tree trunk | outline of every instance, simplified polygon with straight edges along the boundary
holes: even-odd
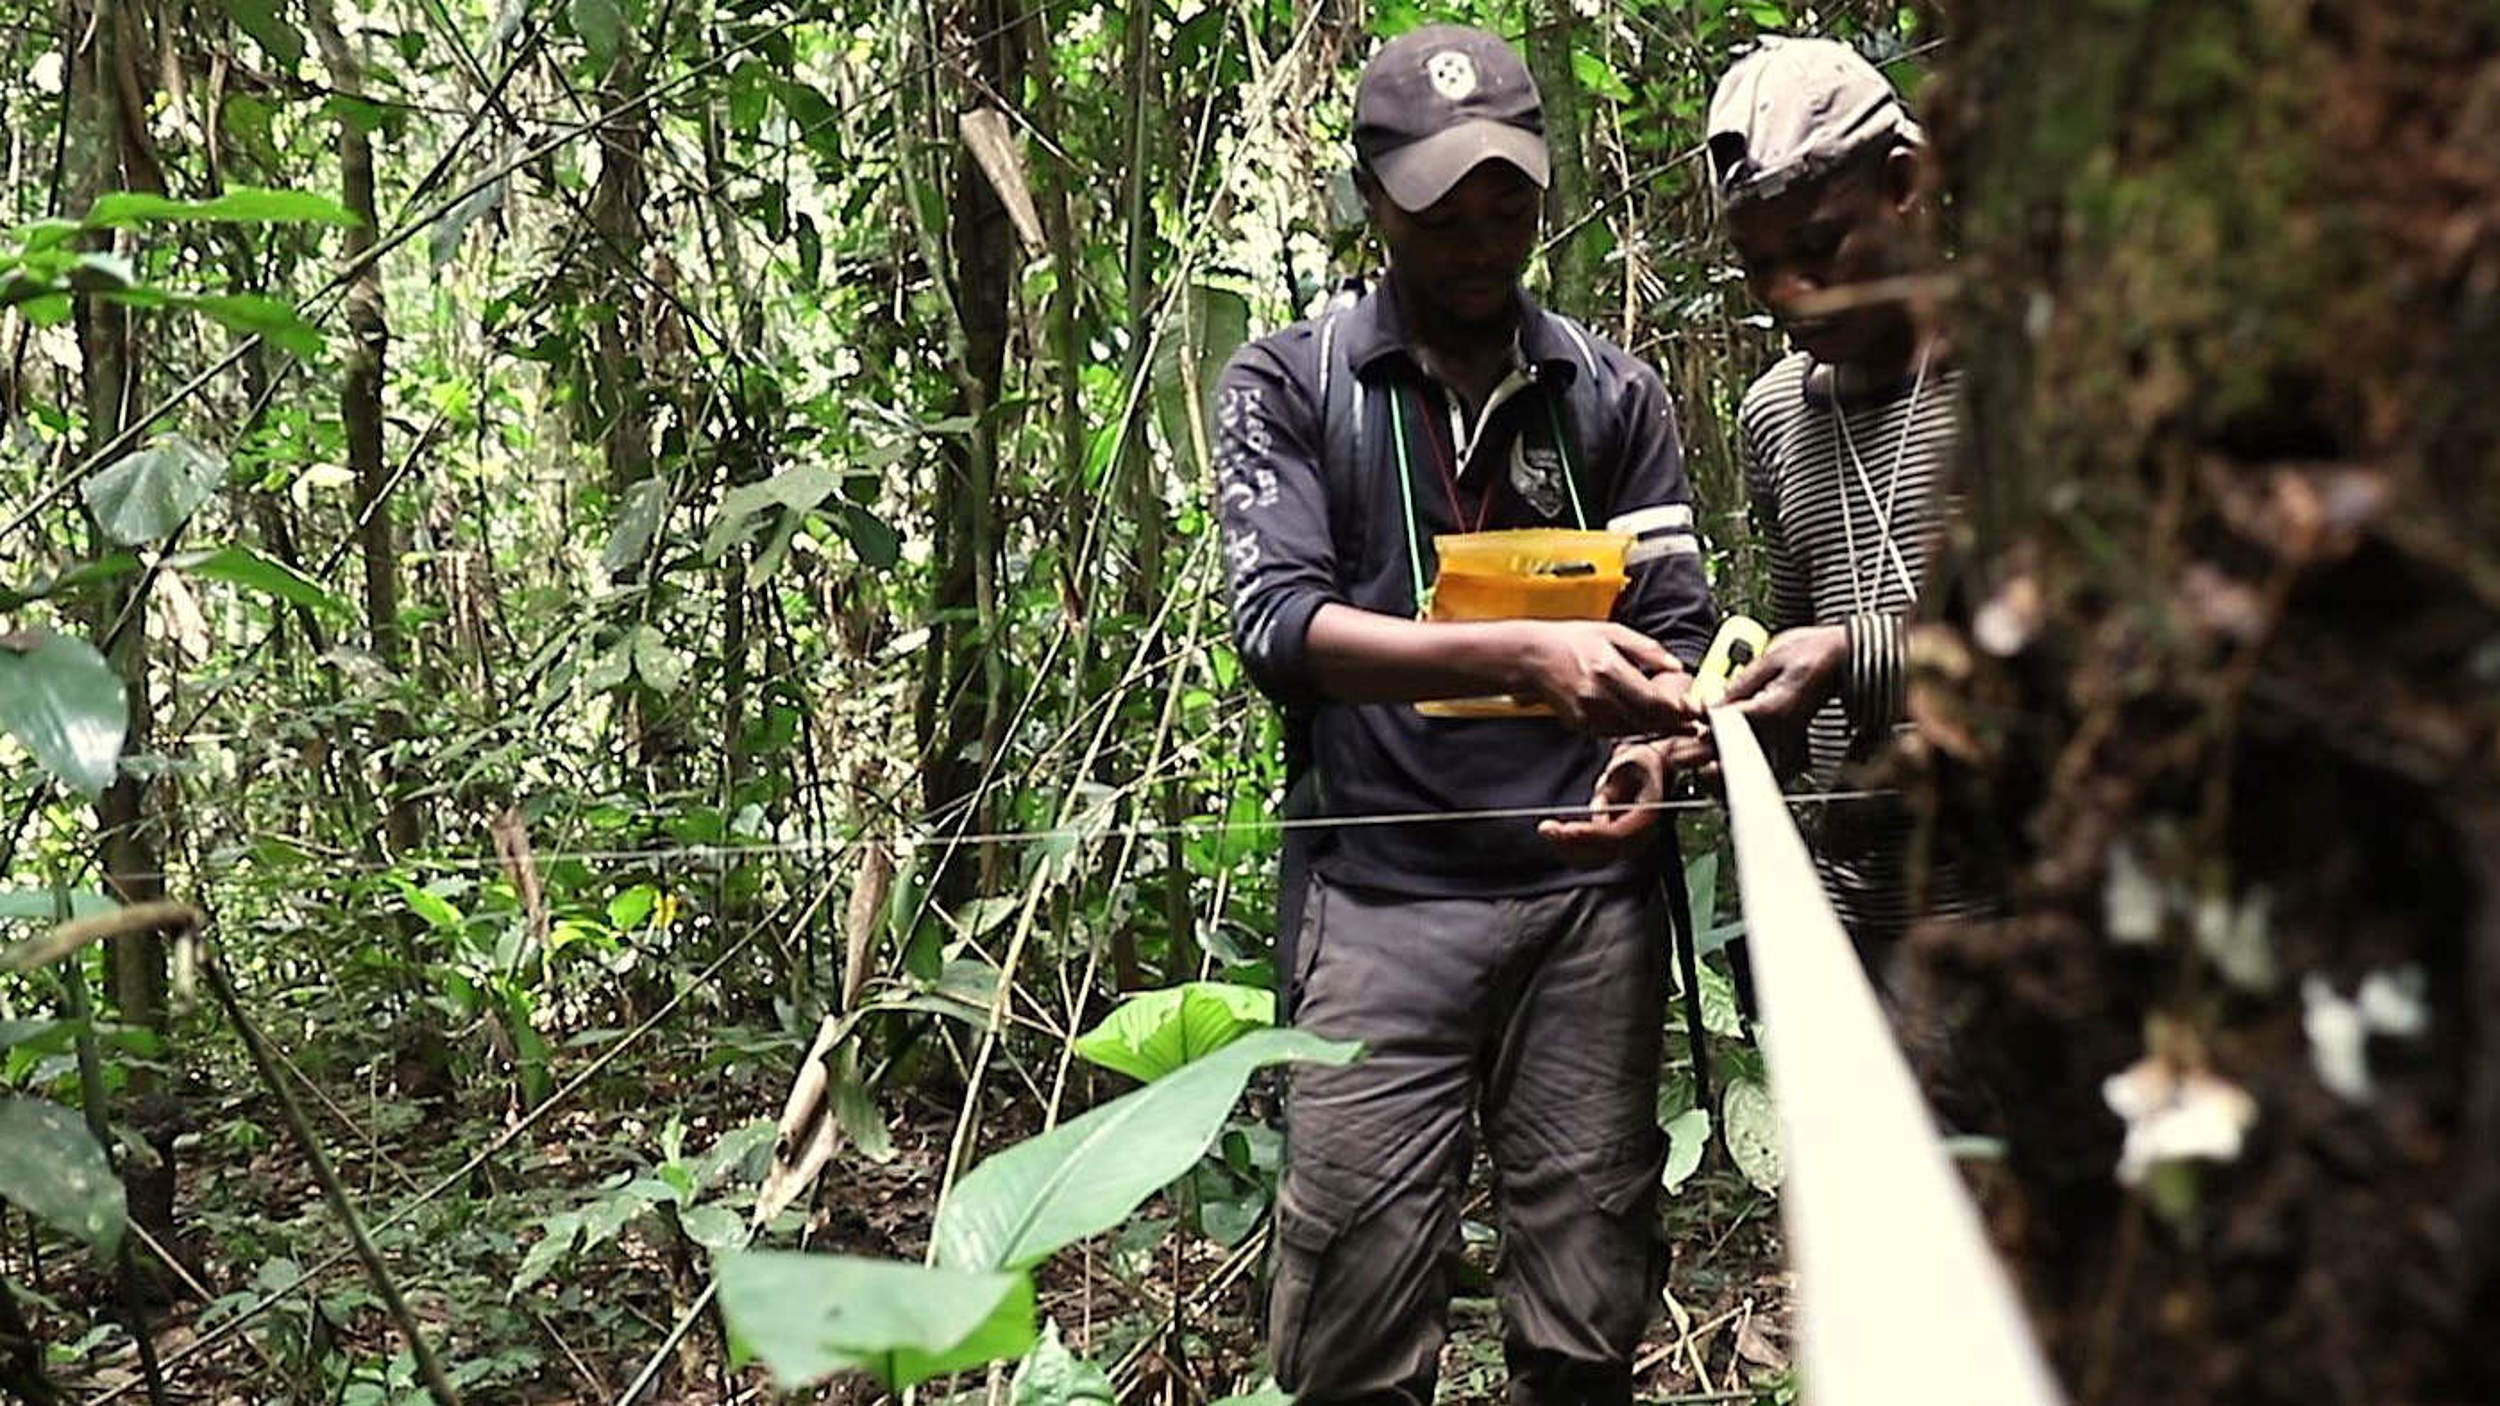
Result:
[[[1014,232],[1005,207],[949,122],[946,132],[953,153],[943,267],[932,272],[949,286],[955,322],[950,359],[957,388],[952,413],[971,427],[943,437],[943,485],[936,496],[934,550],[938,573],[931,603],[931,634],[918,701],[924,805],[955,830],[980,830],[985,808],[972,803],[985,765],[1002,741],[1007,641],[998,620],[996,570],[999,542],[999,426],[993,412],[1000,398],[1015,268]],[[1024,86],[1021,35],[1004,0],[974,0],[959,16],[971,36],[976,93],[1020,93]],[[974,883],[995,880],[1003,852],[986,846],[976,866],[957,853],[942,863],[931,883],[939,902],[952,905],[971,895]]]
[[[379,264],[365,262],[347,287],[345,305],[349,338],[343,361],[340,410],[355,494],[369,646],[376,659],[396,676],[405,673],[408,653],[399,620],[401,593],[400,564],[383,435],[388,330]],[[410,755],[411,724],[401,708],[386,705],[377,715],[376,728],[383,752],[381,771],[386,803],[384,831],[391,855],[410,855],[422,841],[423,817],[415,798]],[[374,245],[378,228],[371,140],[355,122],[343,116],[338,125],[343,204],[362,222],[347,233],[344,250],[350,260],[362,260]],[[362,69],[327,0],[313,0],[307,11],[333,85],[353,99],[363,95]]]
[[[1583,154],[1585,97],[1572,58],[1580,27],[1571,0],[1544,0],[1529,7],[1539,17],[1528,35],[1527,56],[1542,99],[1551,163],[1551,180],[1546,195],[1547,228],[1562,232],[1587,210],[1591,190]],[[1577,318],[1596,319],[1599,240],[1604,225],[1591,223],[1559,238],[1547,252],[1551,306]]]
[[[73,69],[71,212],[82,212],[100,195],[117,189],[162,193],[162,178],[147,135],[144,42],[138,17],[129,6],[84,0],[74,7],[76,30],[87,42]],[[140,392],[140,355],[130,310],[98,299],[80,299],[76,313],[86,428],[91,449],[114,439],[128,421]],[[107,787],[97,805],[107,882],[118,898],[135,903],[162,898],[164,891],[147,785],[125,770]],[[145,755],[153,745],[146,604],[133,584],[116,581],[97,592],[95,626],[100,644],[124,684],[129,714],[124,755]],[[168,971],[162,938],[150,932],[117,937],[111,942],[112,992],[123,1022],[163,1029]],[[99,533],[93,534],[97,556],[111,548]],[[96,247],[109,249],[113,235],[99,233]]]
[[[1960,9],[1947,99],[1934,114],[1962,232],[1971,546],[1955,565],[1956,625],[1924,635],[1913,707],[1942,840],[1980,857],[2011,909],[1997,924],[1933,925],[1912,937],[1910,1004],[1960,1014],[1966,1063],[1989,1078],[2004,1114],[2013,1190],[2000,1216],[2077,1403],[2489,1402],[2500,1392],[2500,1159],[2500,399],[2491,349],[2500,314],[2500,25],[2489,6],[2447,0],[2083,8],[1990,1]],[[2136,1197],[2114,1182],[2122,1132],[2100,1082],[2148,1055],[2159,1071],[2208,1071],[2253,1095],[2257,1118],[2237,1159],[2156,1175]],[[2336,1041],[2337,1013],[2374,977],[2384,993],[2418,977],[2425,1026]]]

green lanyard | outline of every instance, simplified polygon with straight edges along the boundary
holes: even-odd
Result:
[[[1428,607],[1429,594],[1422,557],[1421,530],[1412,487],[1414,470],[1402,400],[1393,384],[1388,395],[1393,425],[1392,439],[1398,462],[1398,484],[1402,503],[1415,616],[1421,618]],[[1557,450],[1562,459],[1564,480],[1576,526],[1585,531],[1589,523],[1576,485],[1577,472],[1576,453],[1562,423],[1555,397],[1542,385],[1538,390],[1544,399]]]

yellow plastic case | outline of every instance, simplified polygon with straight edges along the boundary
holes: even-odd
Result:
[[[1607,619],[1626,582],[1625,560],[1634,538],[1624,533],[1559,529],[1520,529],[1434,536],[1439,565],[1425,619],[1439,621]],[[1552,716],[1549,706],[1498,696],[1419,702],[1414,706],[1425,716],[1448,718],[1510,718]]]

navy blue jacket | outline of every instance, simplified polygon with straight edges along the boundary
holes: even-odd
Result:
[[[1404,704],[1348,704],[1323,696],[1305,660],[1310,618],[1329,601],[1407,618],[1417,611],[1411,538],[1420,541],[1422,580],[1432,580],[1431,535],[1483,528],[1602,526],[1636,512],[1681,523],[1664,557],[1636,566],[1614,615],[1695,667],[1716,623],[1690,523],[1690,499],[1671,404],[1655,372],[1575,323],[1523,300],[1516,371],[1469,444],[1449,397],[1411,354],[1392,291],[1385,283],[1353,304],[1246,344],[1224,370],[1217,406],[1217,486],[1237,650],[1255,683],[1286,710],[1292,769],[1314,771],[1325,813],[1348,816],[1585,806],[1610,746],[1545,719],[1435,720]],[[1536,833],[1533,819],[1352,826],[1330,832],[1314,863],[1331,882],[1422,896],[1512,896],[1622,880],[1645,872],[1646,855],[1603,870],[1569,869]],[[1401,493],[1392,396],[1408,432],[1407,493]]]

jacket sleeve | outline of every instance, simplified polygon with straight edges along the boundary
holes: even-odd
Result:
[[[1656,639],[1690,668],[1697,668],[1716,629],[1716,613],[1703,570],[1702,551],[1672,407],[1659,377],[1645,366],[1635,365],[1622,384],[1616,407],[1621,465],[1613,480],[1617,489],[1605,515],[1610,525],[1640,537],[1642,550],[1662,553],[1630,568],[1630,579],[1616,613],[1617,620]]]
[[[1322,605],[1341,599],[1321,456],[1324,438],[1312,387],[1294,376],[1278,352],[1308,347],[1307,332],[1248,344],[1233,357],[1220,378],[1215,417],[1217,508],[1228,577],[1234,646],[1256,686],[1279,703],[1304,703],[1321,696],[1305,657],[1310,621]]]

